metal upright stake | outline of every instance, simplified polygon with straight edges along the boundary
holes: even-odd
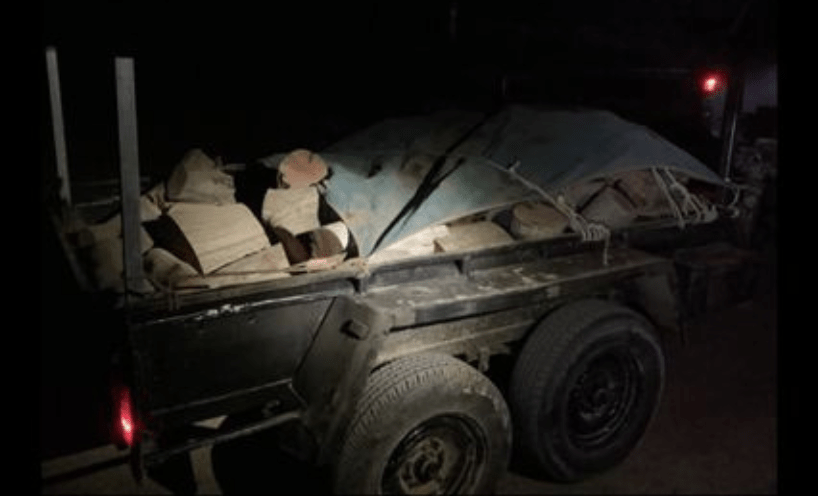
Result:
[[[52,124],[55,147],[57,174],[60,181],[59,197],[68,205],[72,203],[70,186],[68,173],[66,141],[65,141],[59,77],[56,49],[53,47],[48,47],[45,54],[49,83],[49,89],[52,118]]]
[[[117,57],[115,61],[120,157],[121,164],[120,168],[122,212],[123,253],[126,297],[126,304],[133,293],[141,292],[144,285],[143,270],[140,249],[140,214],[139,205],[140,191],[135,88],[133,59]]]

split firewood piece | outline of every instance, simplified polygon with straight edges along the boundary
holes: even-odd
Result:
[[[233,262],[210,274],[204,278],[208,287],[213,288],[266,281],[289,277],[288,270],[290,266],[282,244],[278,243],[266,247],[261,250]]]
[[[560,234],[569,226],[569,221],[563,214],[553,207],[542,202],[524,202],[515,206],[512,210],[512,216],[510,228],[512,234],[516,237],[522,239],[538,239],[555,236]]]
[[[193,285],[201,286],[205,285],[203,277],[189,264],[185,262],[170,252],[162,248],[155,247],[144,254],[143,263],[145,273],[149,280],[157,287],[161,289],[167,289]]]
[[[187,202],[221,204],[230,204],[235,203],[235,189],[233,177],[219,169],[214,161],[209,158],[201,149],[193,149],[185,154],[180,163],[175,167],[167,181],[166,188],[166,198],[172,202]]]
[[[288,189],[268,189],[262,204],[261,217],[271,228],[285,229],[291,234],[296,236],[320,227],[318,214],[319,208],[319,193],[315,187],[301,187]]]
[[[671,206],[652,172],[648,170],[640,170],[636,171],[629,171],[617,174],[613,179],[618,181],[618,186],[635,205],[639,214],[644,215],[668,214],[672,213]]]
[[[343,242],[333,230],[322,227],[305,233],[298,237],[304,247],[308,247],[310,258],[322,258],[343,253],[345,248]]]
[[[106,221],[96,224],[88,225],[84,227],[77,233],[76,242],[79,247],[89,247],[98,243],[115,238],[121,238],[122,234],[122,221],[121,214],[117,214]],[[157,212],[154,205],[148,199],[143,197],[140,201],[140,217],[142,221],[148,221],[157,219],[161,213]],[[150,249],[153,243],[147,231],[141,228],[141,254]]]
[[[377,264],[413,257],[429,255],[435,253],[435,240],[447,236],[451,230],[445,225],[439,225],[427,228],[420,231],[389,246],[382,250],[375,253],[369,257],[368,263]]]
[[[343,253],[321,258],[317,258],[308,260],[296,265],[291,268],[293,272],[305,272],[309,273],[330,270],[335,268],[342,264],[346,255]]]
[[[450,226],[448,235],[435,240],[435,250],[439,252],[453,252],[478,249],[501,245],[514,241],[508,233],[495,223],[487,221],[470,224],[463,224]]]
[[[165,182],[160,182],[152,187],[142,195],[143,200],[148,204],[142,208],[146,209],[150,208],[150,211],[142,210],[143,216],[141,220],[143,222],[154,220],[169,208],[170,204],[167,198]],[[146,213],[149,213],[148,217],[144,217]]]
[[[328,171],[328,167],[325,161],[317,154],[305,149],[298,149],[291,152],[283,158],[278,168],[280,185],[284,188],[301,188],[313,185],[324,179],[327,175]]]
[[[322,226],[322,229],[325,229],[331,231],[339,241],[341,244],[341,249],[346,250],[348,246],[349,242],[349,231],[344,222],[340,221],[330,223]]]
[[[255,217],[248,207],[240,203],[225,205],[218,205],[187,203],[177,203],[168,210],[167,216],[179,228],[176,233],[165,221],[165,226],[159,225],[158,229],[162,234],[162,246],[189,263],[203,274],[208,274],[249,254],[254,253],[270,245],[269,241],[262,225]]]
[[[112,290],[120,293],[124,292],[124,282],[123,243],[121,236],[116,235],[100,239],[96,239],[89,249],[93,279],[100,290]],[[146,231],[142,229],[141,243],[142,253],[148,252],[153,243]],[[140,288],[131,288],[137,290]]]
[[[612,229],[623,227],[633,222],[637,215],[637,211],[633,204],[621,193],[613,187],[607,187],[597,195],[594,198],[580,213],[589,221],[600,223]]]
[[[562,195],[569,205],[576,209],[582,208],[591,198],[605,187],[605,182],[602,180],[591,180],[589,181],[584,181],[572,184],[568,186],[562,191]]]

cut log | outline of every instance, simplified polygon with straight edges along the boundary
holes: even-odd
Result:
[[[541,202],[525,202],[517,205],[512,209],[512,217],[510,225],[510,229],[513,236],[522,239],[538,239],[556,236],[562,233],[569,224],[568,219],[561,213],[553,207]]]
[[[219,204],[230,204],[235,203],[235,190],[233,177],[217,168],[216,163],[199,149],[194,149],[185,154],[180,163],[175,167],[167,181],[166,190],[166,198],[172,202],[186,202]]]
[[[305,149],[299,149],[293,151],[284,157],[278,167],[279,173],[279,180],[282,187],[287,188],[301,188],[313,185],[325,178],[328,172],[328,167],[325,161],[317,154]]]
[[[162,246],[193,266],[202,274],[209,274],[218,269],[247,255],[254,253],[270,245],[269,240],[261,224],[247,207],[240,203],[221,205],[179,203],[173,205],[168,211],[167,215],[178,228],[184,239],[180,241],[171,228],[159,225],[160,231],[165,231],[162,237]]]
[[[302,188],[282,189],[269,189],[264,197],[261,214],[262,219],[272,228],[284,229],[295,236],[319,228],[320,224],[318,216],[319,204],[319,194],[317,189],[313,187],[306,187]]]
[[[435,250],[439,252],[455,252],[473,250],[506,244],[514,240],[508,233],[495,223],[488,221],[469,224],[462,224],[449,227],[449,235],[435,240]]]

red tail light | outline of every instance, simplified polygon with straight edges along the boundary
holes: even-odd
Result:
[[[116,393],[116,424],[115,429],[118,440],[128,446],[132,446],[137,437],[138,433],[138,424],[134,410],[130,390],[126,387],[119,387]]]
[[[705,74],[701,80],[701,88],[704,94],[708,95],[712,95],[721,91],[726,87],[725,78],[722,74],[714,73]]]

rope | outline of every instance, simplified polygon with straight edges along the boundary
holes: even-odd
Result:
[[[538,186],[519,175],[516,171],[520,164],[517,160],[511,167],[504,169],[518,180],[537,193],[541,196],[567,218],[572,229],[580,234],[582,241],[604,241],[603,254],[603,264],[607,267],[609,259],[608,255],[610,242],[611,232],[605,225],[598,223],[590,222],[577,212],[565,199],[561,194],[556,199]],[[497,164],[492,161],[492,163],[495,167],[502,168]]]
[[[681,183],[674,176],[666,166],[664,169],[665,175],[668,179],[663,178],[656,167],[652,167],[651,169],[657,182],[667,198],[676,217],[679,223],[680,228],[685,228],[685,220],[684,213],[691,209],[695,218],[694,223],[710,222],[716,219],[718,215],[715,205],[709,203],[702,197],[697,196],[693,194]],[[672,194],[675,190],[681,197],[681,206],[677,201]]]
[[[684,229],[685,225],[684,217],[671,193],[668,188],[667,184],[658,171],[656,167],[652,167],[651,170],[658,184],[668,200],[675,216],[679,224],[680,229]]]

